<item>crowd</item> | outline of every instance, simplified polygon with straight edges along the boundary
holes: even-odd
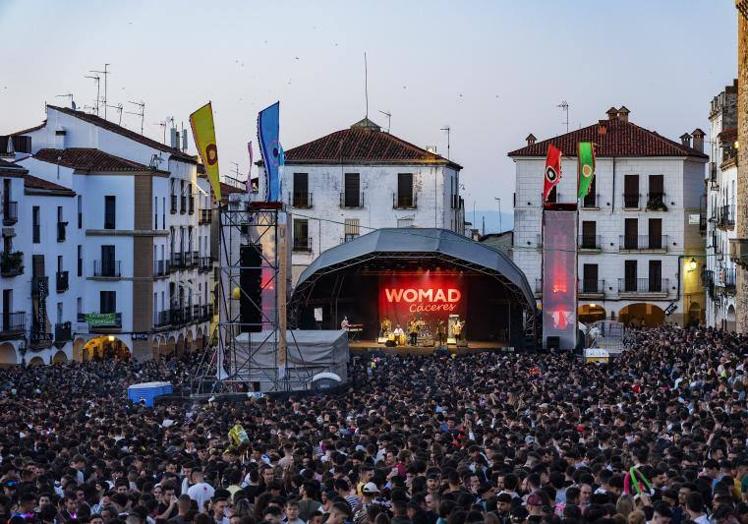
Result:
[[[129,383],[158,379],[180,384],[188,381],[195,362],[177,359],[142,364],[113,361],[0,371],[0,521],[13,523],[172,524],[459,524],[485,522],[491,524],[591,523],[612,524],[748,524],[748,468],[746,391],[748,380],[746,340],[724,332],[666,327],[638,331],[628,338],[629,350],[608,365],[585,365],[570,354],[476,354],[458,357],[401,357],[357,358],[352,366],[354,386],[337,395],[248,398],[240,402],[166,403],[151,409],[126,401],[125,389]]]

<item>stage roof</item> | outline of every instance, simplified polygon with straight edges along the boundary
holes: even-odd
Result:
[[[308,286],[320,276],[352,266],[373,259],[413,257],[430,257],[444,259],[457,265],[489,274],[499,279],[517,295],[525,300],[528,306],[535,309],[535,300],[531,289],[523,272],[504,254],[490,247],[448,230],[432,228],[387,228],[374,231],[325,251],[303,271],[296,285],[296,291]]]

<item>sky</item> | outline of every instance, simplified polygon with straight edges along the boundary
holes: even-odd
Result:
[[[564,133],[566,126],[559,104],[565,99],[569,105],[569,125],[572,130],[601,120],[610,106],[627,105],[632,122],[674,139],[698,127],[707,130],[709,101],[736,76],[736,13],[733,0],[490,0],[375,0],[223,1],[161,0],[0,0],[0,135],[41,123],[45,103],[65,105],[69,99],[58,95],[72,93],[78,107],[93,106],[96,95],[95,81],[84,78],[109,63],[108,103],[136,113],[137,107],[127,101],[145,101],[145,135],[163,140],[162,122],[172,115],[178,125],[188,126],[188,115],[209,100],[213,102],[222,172],[229,175],[237,162],[241,178],[248,171],[247,140],[256,141],[256,113],[277,100],[281,101],[281,140],[286,150],[350,125],[365,116],[364,52],[368,60],[369,117],[386,129],[388,120],[380,111],[392,113],[390,132],[420,146],[437,146],[439,154],[447,155],[446,125],[450,127],[450,158],[461,164],[468,219],[485,217],[488,231],[498,223],[498,196],[502,206],[504,230],[510,227],[515,165],[505,154],[521,146],[530,131],[540,140]],[[122,125],[139,131],[140,117],[123,113]],[[107,109],[109,120],[120,121],[117,109]]]

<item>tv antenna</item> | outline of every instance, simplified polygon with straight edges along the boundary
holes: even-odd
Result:
[[[368,66],[367,55],[365,51],[364,54],[365,76],[365,115],[368,120],[368,109],[369,105],[368,96]]]
[[[114,105],[110,105],[106,106],[115,110],[118,111],[119,115],[118,125],[122,125],[123,104],[119,103],[121,104]]]
[[[391,118],[392,114],[390,112],[379,110],[379,112],[386,116],[388,120],[387,131],[388,134],[390,132]]]
[[[70,107],[75,111],[76,107],[74,100],[74,95],[71,93],[66,93],[68,94],[64,94],[56,95],[56,98],[68,98]]]
[[[95,109],[95,113],[98,117],[99,115],[100,90],[100,83],[101,77],[98,74],[94,75],[85,75],[84,77],[95,81],[97,90],[96,101],[94,109]]]
[[[450,143],[450,139],[451,129],[449,125],[447,125],[439,130],[446,132],[447,138],[447,158],[449,161],[450,157],[450,148],[451,144]]]
[[[151,124],[153,125],[161,126],[161,127],[163,131],[163,143],[166,144],[166,131],[168,123],[168,120],[166,120],[159,122]]]
[[[145,102],[141,100],[140,102],[132,101],[127,102],[134,105],[139,108],[139,112],[126,112],[124,113],[139,116],[141,121],[140,125],[141,135],[143,135],[144,131],[144,122],[145,106]]]
[[[108,82],[108,75],[112,73],[107,69],[111,64],[105,63],[103,71],[99,71],[95,70],[89,72],[100,74],[103,74],[104,78],[104,95],[102,100],[104,108],[104,119],[108,118],[107,117],[107,104]]]
[[[562,124],[565,124],[567,134],[569,131],[569,105],[566,100],[562,100],[562,102],[556,106],[559,108],[565,113],[565,122],[562,122]]]

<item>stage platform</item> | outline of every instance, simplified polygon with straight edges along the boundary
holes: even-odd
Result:
[[[374,340],[355,340],[349,342],[350,352],[354,354],[370,352],[381,352],[387,354],[430,356],[438,349],[436,346],[431,347],[413,346],[408,345],[393,347],[388,347],[378,343]],[[484,342],[482,341],[468,341],[466,346],[455,346],[453,345],[445,346],[450,353],[460,355],[481,352],[499,352],[514,351],[506,343],[493,341]]]

